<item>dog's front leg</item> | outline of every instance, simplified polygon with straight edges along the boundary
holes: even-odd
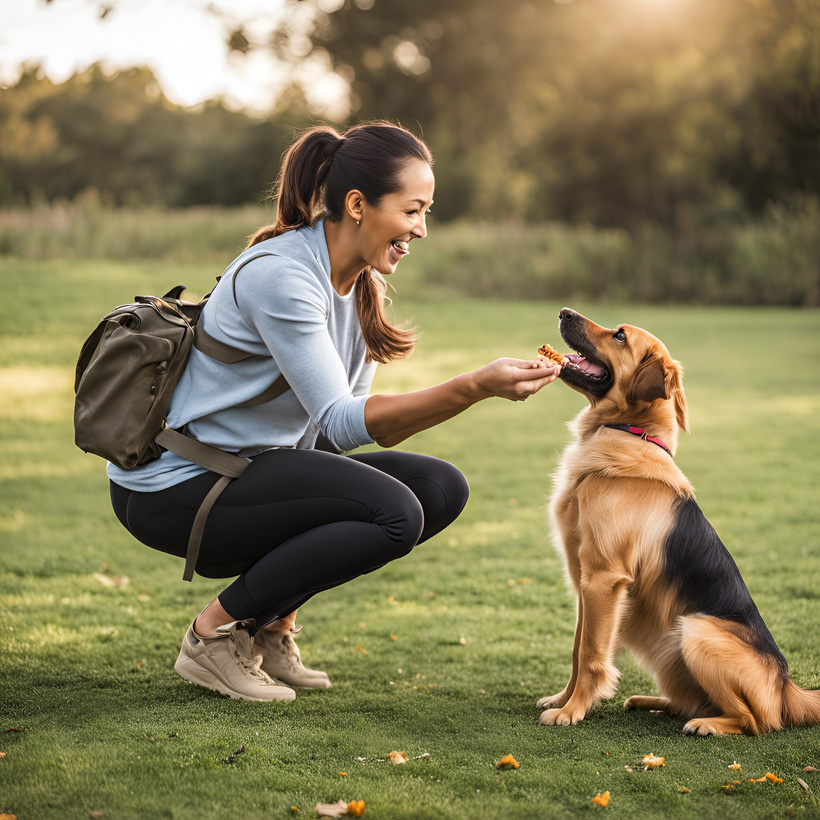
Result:
[[[537,707],[541,709],[546,709],[558,707],[562,707],[566,704],[573,692],[576,685],[581,635],[581,628],[583,621],[583,598],[579,596],[577,602],[577,613],[576,626],[572,656],[571,676],[569,681],[564,690],[554,695],[541,698],[537,703]]]
[[[559,708],[548,709],[540,716],[540,723],[546,725],[566,725],[578,723],[603,699],[612,697],[617,689],[619,674],[613,663],[618,634],[628,593],[628,587],[632,580],[627,574],[607,568],[584,574],[581,580],[578,633],[578,654],[573,670],[574,686],[566,703]]]

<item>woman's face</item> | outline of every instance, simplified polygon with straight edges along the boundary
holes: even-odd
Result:
[[[435,180],[431,167],[424,160],[412,159],[407,161],[400,175],[401,186],[398,191],[385,195],[376,207],[363,200],[360,223],[357,229],[359,250],[365,262],[384,276],[394,272],[398,264],[409,252],[409,244],[413,239],[426,237],[426,215],[433,201]]]

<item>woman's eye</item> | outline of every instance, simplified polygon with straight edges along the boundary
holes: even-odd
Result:
[[[621,342],[626,341],[626,336],[623,330],[619,330],[614,334],[614,338]]]

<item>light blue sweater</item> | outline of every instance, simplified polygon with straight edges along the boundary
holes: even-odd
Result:
[[[218,340],[259,356],[231,364],[219,362],[194,349],[176,390],[168,412],[168,424],[175,429],[188,424],[188,433],[199,440],[229,452],[249,457],[273,447],[312,449],[319,430],[343,452],[372,442],[364,423],[364,407],[377,365],[365,362],[366,348],[358,319],[355,287],[347,296],[340,296],[331,285],[329,257],[322,220],[314,226],[290,231],[247,249],[229,266],[200,316],[205,331]],[[108,477],[127,489],[150,492],[164,489],[206,471],[168,450],[158,459],[128,472],[108,463]],[[282,372],[292,389],[266,404],[241,408],[234,407],[262,393]]]

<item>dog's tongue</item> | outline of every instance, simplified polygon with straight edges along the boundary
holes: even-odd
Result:
[[[604,376],[606,372],[605,368],[600,364],[593,362],[578,354],[564,354],[569,361],[568,366],[574,369],[580,370],[588,376],[599,378]]]

